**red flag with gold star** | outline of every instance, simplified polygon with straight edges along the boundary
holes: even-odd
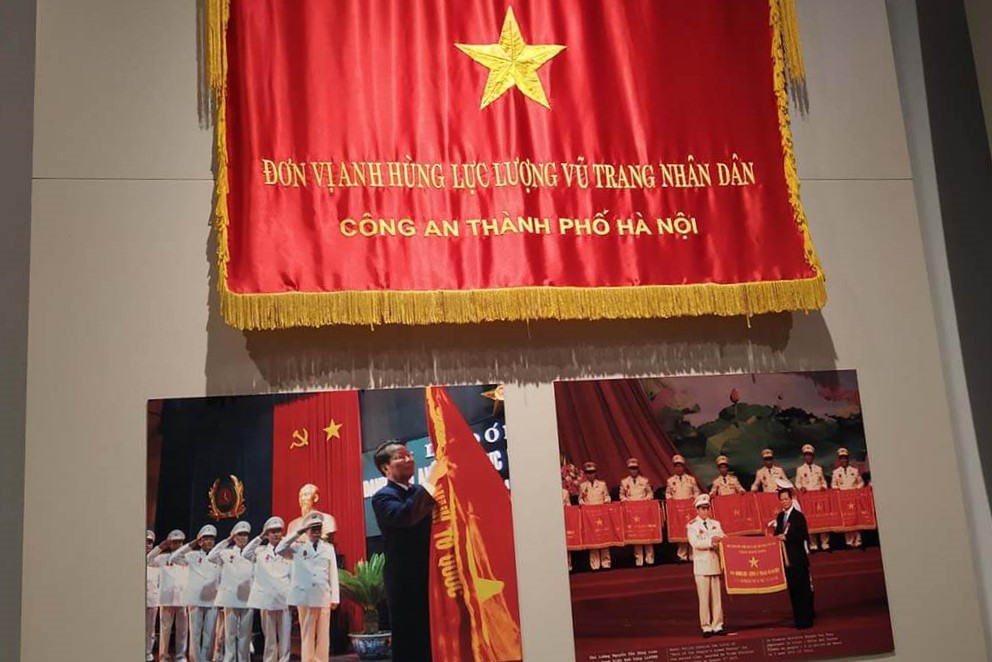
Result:
[[[785,44],[798,33],[781,0],[523,0],[380,2],[360,0],[208,0],[208,69],[217,104],[216,214],[221,308],[227,322],[242,329],[337,324],[474,322],[494,320],[634,318],[819,309],[826,301],[824,277],[812,244],[800,198],[789,114]]]
[[[437,460],[434,477],[436,504],[432,526],[431,566],[429,578],[432,655],[433,662],[515,662],[522,659],[512,518],[509,491],[444,387],[428,387],[426,391],[427,421]]]
[[[719,547],[727,594],[762,594],[783,591],[787,588],[782,544],[777,538],[730,536],[723,539]]]
[[[272,464],[272,514],[284,518],[288,535],[302,521],[305,511],[316,510],[332,517],[336,525],[333,539],[338,557],[348,569],[353,569],[355,562],[366,558],[366,550],[361,458],[361,421],[357,391],[336,391],[289,397],[287,401],[275,405],[273,413]],[[361,610],[347,606],[352,627],[360,627]]]

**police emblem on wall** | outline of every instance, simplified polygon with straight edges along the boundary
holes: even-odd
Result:
[[[243,483],[234,475],[229,475],[229,481],[216,478],[208,492],[209,503],[208,515],[211,519],[218,521],[224,519],[236,519],[246,512],[246,503]]]

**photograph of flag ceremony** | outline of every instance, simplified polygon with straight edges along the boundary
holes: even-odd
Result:
[[[577,662],[611,660],[750,661],[832,658],[892,652],[893,642],[857,376],[854,370],[559,382],[555,384],[562,489]]]
[[[250,662],[389,660],[397,662],[518,662],[522,660],[502,385],[488,385],[156,400],[148,402],[148,431],[145,658],[149,662]]]

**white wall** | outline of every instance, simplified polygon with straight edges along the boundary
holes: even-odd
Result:
[[[801,8],[814,115],[795,129],[803,192],[815,240],[829,279],[830,303],[822,314],[773,316],[752,320],[705,320],[503,325],[480,328],[358,329],[242,334],[222,325],[209,278],[210,136],[197,126],[194,3],[145,0],[39,0],[28,393],[23,651],[25,662],[73,658],[129,661],[139,656],[143,638],[144,402],[149,397],[258,392],[292,388],[410,385],[427,383],[507,380],[511,454],[525,656],[535,662],[573,659],[558,487],[552,379],[602,375],[857,368],[861,382],[898,660],[983,659],[985,651],[968,533],[920,234],[883,0],[804,0]],[[939,484],[940,500],[929,499]]]

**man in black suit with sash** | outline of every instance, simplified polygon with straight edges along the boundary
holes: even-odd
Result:
[[[777,516],[775,522],[775,536],[783,542],[786,559],[785,574],[796,628],[803,629],[812,627],[814,618],[813,595],[809,569],[809,556],[806,546],[809,535],[807,523],[804,515],[797,509],[793,499],[793,492],[790,487],[777,490],[782,510]]]
[[[392,659],[398,662],[430,662],[431,656],[428,580],[429,575],[431,522],[434,506],[433,485],[420,486],[411,483],[415,469],[413,456],[403,444],[394,441],[383,444],[374,453],[374,462],[389,482],[372,496],[372,504],[376,519],[384,540],[385,565],[384,570],[384,586],[388,605],[392,635]]]

